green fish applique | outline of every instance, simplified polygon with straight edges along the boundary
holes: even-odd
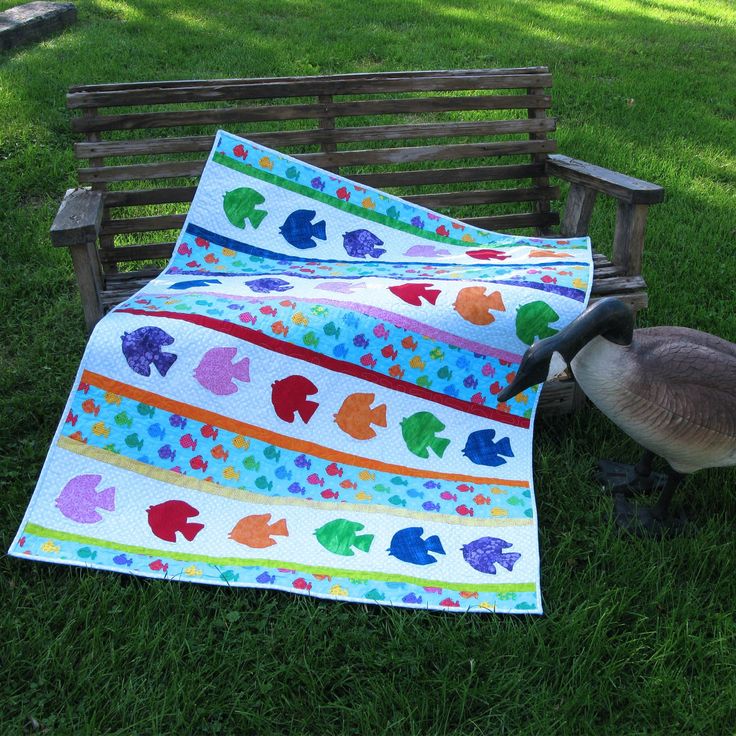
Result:
[[[354,556],[353,546],[364,552],[368,552],[375,536],[371,534],[356,535],[365,528],[363,524],[343,519],[336,519],[318,528],[314,533],[318,541],[324,548],[333,553],[344,556]]]
[[[265,202],[265,198],[256,190],[245,187],[241,187],[228,192],[224,198],[223,205],[225,213],[230,223],[239,228],[245,229],[247,220],[256,230],[268,214],[266,210],[255,208]]]
[[[542,339],[556,334],[558,330],[550,327],[549,324],[560,319],[559,315],[546,303],[542,301],[533,301],[518,308],[516,316],[516,333],[519,339],[529,346],[534,342],[535,338]]]
[[[402,435],[409,451],[418,456],[425,459],[429,457],[428,449],[432,449],[438,457],[442,457],[444,452],[450,443],[449,439],[437,437],[437,433],[445,429],[445,425],[431,413],[422,411],[402,420],[401,425]]]

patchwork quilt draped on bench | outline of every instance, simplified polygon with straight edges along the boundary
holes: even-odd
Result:
[[[220,131],[167,269],[108,315],[94,329],[32,500],[9,553],[20,557],[177,580],[285,590],[324,598],[453,611],[504,611],[541,613],[537,520],[532,480],[532,427],[539,389],[531,389],[502,404],[495,397],[511,381],[526,346],[561,329],[583,310],[590,291],[592,263],[589,239],[539,239],[483,231]]]

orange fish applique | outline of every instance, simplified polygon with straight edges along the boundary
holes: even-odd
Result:
[[[271,514],[250,515],[241,519],[229,534],[229,538],[241,544],[254,548],[265,548],[276,544],[276,540],[272,539],[271,536],[289,536],[285,518],[269,525]]]
[[[371,405],[375,399],[375,393],[355,393],[348,396],[344,401],[339,411],[334,417],[337,424],[342,430],[352,437],[359,440],[368,440],[376,436],[376,432],[371,425],[387,427],[386,414],[386,404],[381,404],[371,409]]]
[[[485,293],[486,287],[480,286],[465,287],[459,291],[455,302],[453,306],[463,319],[473,324],[480,325],[489,325],[495,321],[495,317],[489,310],[505,311],[505,306],[499,291],[494,291],[489,294]]]
[[[535,257],[563,258],[567,258],[572,257],[571,254],[566,253],[562,253],[552,250],[533,250],[529,252],[528,257],[532,258]]]

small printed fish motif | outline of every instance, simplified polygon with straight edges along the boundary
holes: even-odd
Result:
[[[200,432],[201,436],[208,439],[216,440],[218,436],[219,430],[212,425],[206,424],[201,427]]]
[[[269,157],[265,156],[259,160],[259,166],[264,169],[271,170],[273,169],[273,162]]]
[[[129,557],[125,554],[120,554],[112,558],[113,562],[118,565],[130,567],[133,563],[133,559]]]
[[[206,472],[208,466],[208,462],[204,460],[204,459],[201,455],[197,455],[189,460],[190,467],[194,470],[201,470],[202,472]]]
[[[514,457],[509,438],[504,437],[494,442],[496,431],[491,428],[472,432],[468,437],[462,452],[470,461],[476,464],[496,467],[506,463],[506,457]]]
[[[502,539],[491,537],[483,537],[461,547],[464,560],[474,569],[480,572],[490,574],[496,574],[496,563],[511,572],[522,554],[513,552],[506,553],[504,550],[513,546],[513,544]]]
[[[92,550],[90,547],[85,547],[77,549],[77,556],[83,559],[96,559],[97,555],[97,552]]]
[[[338,339],[340,334],[340,328],[336,326],[334,322],[329,322],[323,327],[323,331],[325,335]]]
[[[263,314],[269,316],[276,316],[279,312],[273,307],[269,305],[263,306],[258,310]]]
[[[291,493],[297,495],[305,495],[307,489],[295,482],[289,486],[287,490]]]
[[[284,323],[280,320],[271,325],[271,329],[274,334],[279,335],[283,335],[284,337],[288,336],[289,327],[284,325]]]
[[[107,390],[104,395],[105,402],[109,404],[120,405],[122,400],[122,397]]]
[[[411,219],[410,224],[419,229],[424,229],[425,224],[423,220],[418,216],[416,216]]]
[[[287,217],[283,225],[279,228],[279,232],[289,244],[299,249],[308,249],[318,246],[314,239],[326,240],[326,224],[324,220],[316,223],[312,223],[317,211],[300,209],[293,212]]]
[[[372,500],[372,496],[362,491],[360,491],[355,495],[355,499],[359,501],[368,501]]]
[[[303,376],[293,375],[286,378],[275,381],[272,385],[271,401],[277,416],[284,421],[290,423],[294,422],[297,413],[306,425],[319,407],[319,403],[307,399],[308,396],[316,394],[319,390],[310,380]]]
[[[278,479],[283,480],[290,480],[292,476],[291,471],[288,471],[285,466],[278,466],[274,472],[274,474]]]
[[[405,507],[407,503],[406,500],[397,495],[394,495],[388,499],[388,502],[392,504],[392,505]]]
[[[437,489],[441,487],[440,483],[436,481],[426,481],[423,485],[424,488],[431,489]]]
[[[235,573],[231,570],[227,570],[219,574],[220,579],[227,583],[231,582],[235,582],[239,580],[239,574]]]
[[[414,351],[418,347],[418,343],[411,336],[407,336],[402,339],[401,344],[403,348],[409,350]]]
[[[82,402],[82,409],[85,413],[89,413],[95,415],[93,416],[98,416],[101,407],[95,403],[93,399],[87,399]]]
[[[57,553],[61,551],[61,547],[50,540],[48,540],[42,544],[40,548],[42,552],[51,553]]]
[[[174,414],[169,417],[169,422],[172,427],[178,428],[182,428],[186,427],[187,419],[177,414]]]
[[[372,354],[368,353],[361,356],[359,362],[364,366],[372,369],[376,367],[377,361]]]
[[[148,565],[149,569],[156,571],[164,572],[164,573],[168,572],[168,563],[164,563],[159,558]]]
[[[438,347],[431,349],[429,357],[434,360],[440,360],[444,358],[444,352]]]
[[[160,423],[157,422],[148,426],[148,435],[155,439],[163,440],[165,436],[165,429]]]
[[[300,454],[294,461],[294,465],[299,468],[303,468],[310,469],[311,467],[311,461],[304,454]]]
[[[283,279],[267,277],[268,278],[260,278],[245,282],[245,285],[249,287],[253,292],[260,293],[270,293],[274,292],[281,293],[289,290],[293,288],[293,285]]]
[[[418,605],[423,602],[422,596],[418,596],[412,592],[402,597],[402,602],[410,604],[414,604]]]
[[[176,455],[176,451],[172,449],[169,444],[165,444],[158,449],[158,454],[161,459],[168,460],[173,460]]]
[[[474,516],[474,509],[470,508],[463,504],[456,507],[456,512],[463,516]]]
[[[416,379],[416,385],[421,387],[427,389],[431,388],[432,382],[426,375],[422,375]]]
[[[409,451],[421,458],[428,459],[430,448],[438,457],[442,457],[450,442],[449,439],[437,437],[437,433],[445,429],[445,425],[431,413],[422,411],[403,419],[401,423],[402,435]]]
[[[368,481],[375,480],[375,473],[370,471],[363,470],[358,473],[359,480]]]
[[[320,191],[324,191],[325,183],[320,177],[316,177],[311,180],[310,185],[315,189]]]
[[[473,502],[477,505],[482,505],[491,504],[491,499],[487,496],[483,496],[482,494],[478,494],[473,498]]]
[[[337,584],[335,584],[330,588],[329,593],[335,596],[348,596],[349,594],[348,590]]]
[[[235,347],[216,347],[207,351],[203,356],[194,371],[194,377],[201,386],[208,391],[219,396],[230,395],[237,392],[239,388],[235,381],[250,382],[249,366],[251,362],[247,356],[239,360],[235,360],[239,349]]]
[[[452,501],[456,501],[457,500],[457,496],[447,491],[444,491],[440,493],[440,498],[444,500]]]
[[[268,214],[266,210],[256,209],[265,202],[265,197],[255,190],[247,187],[240,187],[226,193],[223,202],[223,207],[227,218],[232,225],[240,229],[244,229],[248,223],[256,230]]]
[[[398,364],[394,364],[389,368],[388,373],[391,377],[398,379],[402,379],[404,376],[404,371]]]
[[[317,473],[311,473],[307,478],[307,482],[312,485],[316,485],[323,486],[324,484],[324,479],[320,477]]]
[[[422,504],[422,508],[426,511],[432,512],[440,510],[440,505],[431,501],[427,501]]]
[[[210,453],[213,458],[220,460],[227,461],[229,454],[228,450],[225,450],[222,444],[218,444],[210,450]]]
[[[264,584],[273,584],[277,578],[273,575],[271,575],[266,572],[264,572],[259,575],[255,579],[257,583]]]
[[[190,577],[197,577],[202,576],[203,572],[202,570],[194,565],[191,565],[184,569],[184,574]]]
[[[191,434],[187,433],[180,438],[179,442],[182,448],[187,449],[196,450],[197,444],[197,440],[193,438]]]
[[[136,449],[141,450],[144,444],[144,440],[140,438],[137,433],[132,433],[127,435],[125,439],[125,444],[132,449]]]
[[[302,312],[298,311],[291,316],[291,322],[296,325],[306,326],[310,323],[308,319]]]
[[[318,347],[319,341],[318,337],[314,331],[309,331],[303,336],[302,340],[304,345],[308,347]]]
[[[339,492],[332,491],[331,489],[325,489],[320,493],[321,497],[328,500],[333,499],[339,499]]]
[[[343,235],[343,246],[350,257],[365,259],[368,256],[375,259],[386,253],[385,249],[378,248],[377,246],[383,245],[383,241],[374,234],[365,229],[360,229],[348,232]]]
[[[242,144],[237,144],[232,150],[233,155],[238,158],[242,158],[244,161],[247,157],[248,153]]]
[[[343,469],[335,463],[333,462],[326,467],[326,473],[331,476],[336,476],[341,477],[343,474]]]
[[[160,539],[170,542],[177,542],[176,533],[181,533],[185,539],[191,542],[204,527],[204,523],[188,522],[188,517],[198,516],[200,512],[195,508],[183,500],[170,500],[159,504],[151,506],[147,509],[149,527],[154,535]]]
[[[353,547],[364,552],[369,552],[374,536],[373,534],[357,534],[365,528],[363,524],[345,519],[335,519],[318,528],[314,533],[319,543],[331,553],[344,556],[354,556]]]
[[[417,370],[423,370],[426,366],[425,362],[418,355],[414,355],[409,362],[410,367]]]
[[[381,404],[371,409],[371,405],[375,400],[375,393],[355,393],[348,396],[343,402],[338,412],[334,416],[334,420],[340,429],[355,439],[362,440],[371,439],[377,435],[372,425],[383,427],[387,427],[386,410],[386,404]]]
[[[270,445],[263,450],[263,454],[267,459],[272,460],[279,461],[281,456],[280,450],[276,446]]]
[[[292,167],[287,168],[285,172],[287,178],[292,179],[290,180],[298,181],[300,174],[299,170],[294,166],[290,166]]]
[[[353,339],[353,343],[356,347],[360,348],[364,348],[368,346],[369,342],[362,333],[357,335]]]
[[[231,465],[224,468],[222,472],[223,477],[228,480],[234,480],[236,481],[240,479],[240,472],[235,469],[234,466]]]
[[[346,187],[344,186],[337,189],[336,194],[339,199],[345,201],[349,201],[351,196]]]
[[[239,449],[246,450],[250,447],[250,440],[246,438],[242,435],[236,435],[232,440],[232,444],[235,448]]]
[[[304,578],[298,578],[292,582],[292,587],[298,590],[302,590],[311,591],[312,587],[312,583],[307,582]]]
[[[271,524],[271,513],[257,515],[250,515],[239,520],[228,536],[232,540],[252,548],[264,548],[277,544],[276,540],[272,539],[273,536],[289,536],[286,520],[282,519]]]
[[[137,412],[142,416],[150,418],[154,416],[156,411],[155,407],[142,403],[138,403],[137,408]]]
[[[91,432],[96,436],[105,437],[109,437],[111,430],[103,421],[98,421],[92,425]]]

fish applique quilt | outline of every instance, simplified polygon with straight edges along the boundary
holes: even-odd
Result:
[[[593,276],[589,238],[556,239],[514,236],[481,230],[220,130],[167,268],[147,285],[107,314],[93,331],[30,504],[9,552],[17,557],[172,580],[273,589],[328,599],[457,612],[542,613],[537,518],[532,477],[533,424],[539,386],[500,403],[496,397],[513,379],[524,350],[534,341],[559,331],[585,309]]]

